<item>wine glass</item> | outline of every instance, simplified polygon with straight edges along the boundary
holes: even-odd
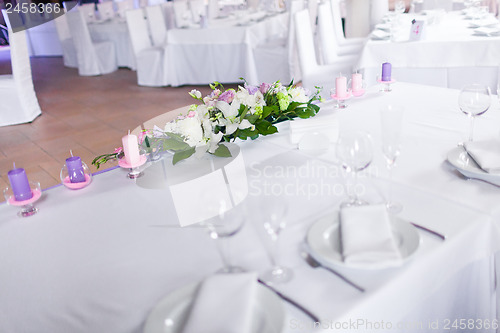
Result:
[[[230,253],[228,243],[230,238],[238,233],[244,225],[246,218],[245,201],[234,207],[231,207],[231,204],[222,199],[221,199],[214,209],[217,209],[217,213],[211,218],[204,221],[201,224],[207,227],[210,237],[216,241],[217,249],[224,265],[217,273],[237,273],[245,271],[242,267],[234,266],[231,262]]]
[[[397,15],[401,14],[405,12],[406,8],[405,2],[401,0],[400,0],[396,2],[395,7],[395,11],[397,14]]]
[[[349,191],[349,186],[347,186],[348,193],[351,192],[349,195],[349,201],[341,204],[341,207],[363,205],[367,203],[358,198],[357,189],[358,173],[366,168],[371,164],[373,157],[373,146],[371,137],[368,133],[361,131],[352,131],[344,134],[339,138],[336,149],[336,156],[341,162],[343,168],[354,178],[355,182],[353,187],[353,191]]]
[[[279,236],[286,226],[286,222],[287,206],[281,201],[273,201],[268,198],[265,200],[261,199],[261,203],[260,208],[263,225],[265,232],[271,239],[271,245],[269,253],[269,257],[272,265],[271,269],[264,272],[260,277],[264,281],[272,284],[289,282],[293,277],[293,271],[289,268],[282,266],[279,262]]]
[[[459,94],[458,103],[461,111],[467,115],[470,119],[470,123],[469,142],[473,141],[474,120],[477,116],[481,115],[486,112],[489,108],[491,103],[490,92],[489,87],[483,85],[477,84],[473,84],[464,87]]]
[[[381,123],[382,152],[386,162],[386,166],[389,173],[389,191],[386,205],[388,212],[396,214],[402,211],[402,205],[398,202],[394,202],[392,199],[392,191],[393,169],[395,167],[396,159],[400,156],[401,146],[402,120],[403,118],[404,108],[400,106],[387,105],[387,106],[380,109]]]

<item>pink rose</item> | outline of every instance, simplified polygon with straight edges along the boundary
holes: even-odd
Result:
[[[229,104],[232,102],[235,96],[235,94],[234,90],[227,90],[219,96],[218,101],[223,101]]]
[[[270,86],[270,84],[266,83],[262,83],[259,88],[260,92],[263,94],[264,94],[269,90]]]

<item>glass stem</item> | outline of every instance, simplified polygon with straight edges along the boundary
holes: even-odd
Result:
[[[475,118],[474,116],[470,116],[470,127],[469,142],[472,142],[473,141],[473,137],[474,123]]]
[[[387,202],[390,204],[392,203],[393,191],[393,164],[390,162],[388,162],[387,167],[389,174],[389,185],[388,198]]]
[[[227,245],[228,239],[223,237],[216,239],[217,247],[217,249],[222,260],[224,268],[227,270],[230,269],[231,265],[229,256],[228,251],[228,243]]]
[[[279,238],[277,234],[271,236],[274,238],[272,240],[272,244],[270,250],[269,256],[272,267],[276,267],[278,266],[279,258],[279,251],[278,246],[279,248],[279,244],[278,242]]]

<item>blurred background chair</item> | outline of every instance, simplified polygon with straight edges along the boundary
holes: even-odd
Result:
[[[59,40],[61,45],[63,58],[63,62],[66,67],[74,68],[78,68],[78,63],[76,50],[74,44],[69,28],[66,15],[62,15],[54,20],[56,28],[57,34]]]
[[[42,113],[37,98],[33,85],[30,60],[28,51],[26,30],[24,30],[14,33],[11,28],[9,19],[4,9],[2,13],[9,29],[9,38],[11,58],[12,75],[0,75],[0,99],[1,103],[0,114],[0,126],[4,126],[31,122]]]
[[[161,6],[149,6],[145,9],[146,11],[147,21],[152,40],[154,46],[162,46],[166,45],[167,32],[167,28],[164,15]]]
[[[146,20],[144,18],[144,14],[143,9],[134,9],[126,12],[126,21],[129,29],[132,45],[136,59],[137,67],[137,81],[140,86],[165,86],[164,71],[165,48],[153,46],[150,39]]]
[[[299,60],[302,77],[302,85],[307,89],[314,90],[316,86],[321,86],[326,94],[330,93],[330,89],[334,88],[335,77],[340,73],[348,74],[352,73],[352,66],[350,63],[338,62],[334,64],[324,65],[319,65],[316,56],[310,20],[309,10],[305,9],[296,13],[294,22],[297,46],[299,56]]]
[[[115,50],[114,44],[111,42],[92,42],[88,28],[82,11],[70,11],[64,15],[66,15],[71,34],[77,54],[79,75],[84,76],[92,76],[111,73],[117,69]]]
[[[101,20],[107,20],[111,19],[115,17],[114,6],[113,2],[109,1],[105,1],[107,2],[101,2],[97,4],[98,12],[100,21]]]

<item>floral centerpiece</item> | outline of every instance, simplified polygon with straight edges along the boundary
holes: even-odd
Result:
[[[157,127],[151,130],[144,130],[139,139],[139,143],[145,151],[169,150],[174,152],[173,165],[197,152],[206,152],[221,157],[230,157],[231,153],[227,147],[220,143],[233,141],[237,139],[245,140],[272,134],[278,132],[277,123],[295,118],[308,118],[316,115],[320,108],[312,102],[320,99],[318,87],[315,93],[309,96],[304,88],[293,85],[293,81],[287,86],[283,85],[278,81],[272,84],[263,83],[259,86],[253,86],[246,84],[235,89],[225,89],[220,83],[216,82],[210,85],[212,92],[204,98],[200,91],[192,90],[189,94],[201,103],[191,105],[187,114],[179,116],[174,120],[166,124],[163,130]],[[123,154],[119,148],[114,153],[102,155],[95,158],[92,163],[97,167],[109,160],[115,158],[120,158]]]

